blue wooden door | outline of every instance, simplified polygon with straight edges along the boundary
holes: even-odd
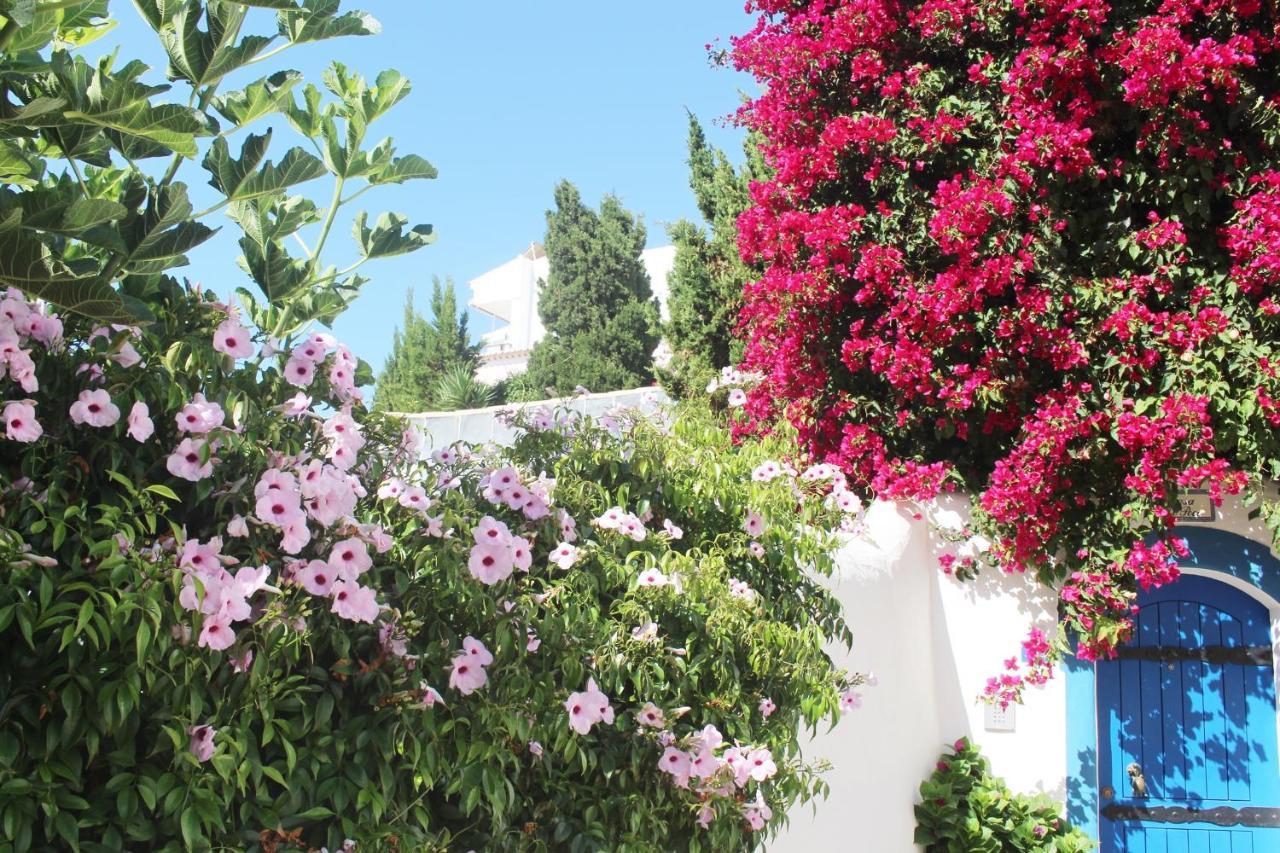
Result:
[[[1237,589],[1207,578],[1185,575],[1176,582],[1139,597],[1134,637],[1116,659],[1097,664],[1101,853],[1265,853],[1280,851],[1280,767],[1277,763],[1277,721],[1269,616],[1265,607]]]

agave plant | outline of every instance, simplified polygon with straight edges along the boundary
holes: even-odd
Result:
[[[497,396],[494,387],[478,381],[467,366],[457,365],[443,372],[435,386],[434,397],[437,407],[443,411],[486,407],[495,404]]]

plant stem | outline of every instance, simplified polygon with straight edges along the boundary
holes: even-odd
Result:
[[[0,50],[7,50],[8,46],[18,31],[19,27],[15,20],[9,18],[0,30]]]
[[[319,262],[320,253],[326,242],[338,210],[342,204],[341,195],[346,179],[342,176],[336,176],[333,195],[315,247],[311,254],[309,269],[309,275],[313,275]]]

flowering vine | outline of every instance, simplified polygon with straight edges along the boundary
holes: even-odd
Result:
[[[1135,591],[1173,580],[1181,549],[1175,514],[1179,493],[1204,489],[1213,501],[1254,491],[1280,471],[1275,285],[1280,283],[1280,173],[1274,168],[1280,131],[1280,39],[1271,8],[1252,0],[1085,0],[972,4],[932,0],[751,0],[759,23],[734,41],[728,60],[760,81],[762,93],[743,107],[738,119],[758,134],[774,174],[752,187],[752,205],[739,220],[741,253],[765,272],[746,287],[744,372],[756,377],[728,401],[741,407],[740,432],[764,432],[780,418],[791,421],[808,455],[841,468],[856,493],[923,502],[952,489],[974,494],[974,515],[962,538],[980,536],[985,547],[945,556],[945,567],[963,577],[981,569],[1033,573],[1060,592],[1065,623],[1079,635],[1081,655],[1106,655],[1129,636]],[[1259,508],[1275,528],[1280,513],[1266,500]]]

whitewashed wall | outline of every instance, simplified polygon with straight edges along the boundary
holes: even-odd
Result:
[[[846,716],[834,729],[808,741],[806,758],[827,758],[834,767],[825,777],[831,787],[830,797],[815,807],[793,813],[789,829],[768,847],[771,853],[818,853],[828,851],[913,852],[914,809],[920,783],[930,774],[944,747],[963,735],[972,738],[1015,792],[1043,792],[1062,802],[1066,796],[1066,676],[1060,672],[1046,687],[1027,689],[1025,705],[1015,708],[1013,732],[985,731],[985,706],[976,700],[988,677],[999,672],[1004,659],[1018,654],[1020,642],[1032,624],[1050,633],[1056,630],[1055,601],[1026,576],[986,575],[971,583],[960,583],[939,572],[937,558],[949,546],[934,535],[928,522],[899,510],[901,532],[878,548],[866,543],[848,546],[840,555],[841,576],[832,581],[856,638],[853,653],[840,656],[850,669],[875,672],[879,685],[866,690],[863,708]],[[1239,502],[1228,502],[1209,525],[1267,544],[1270,534]],[[1248,585],[1215,574],[1218,579],[1244,588]],[[1247,590],[1271,605],[1257,589]]]
[[[495,406],[478,409],[408,414],[402,416],[421,434],[424,453],[462,441],[477,444],[493,443],[499,445],[511,444],[515,437],[515,431],[503,424],[497,414],[510,406]],[[669,397],[659,388],[654,387],[560,398],[528,403],[513,404],[517,409],[544,407],[565,408],[598,417],[617,407],[636,408],[650,413],[669,401]]]
[[[807,759],[826,758],[834,765],[825,777],[831,788],[830,797],[815,808],[793,813],[789,830],[768,848],[775,853],[854,850],[894,853],[912,850],[918,787],[931,772],[945,746],[964,735],[980,743],[996,769],[1017,790],[1042,790],[1061,799],[1065,794],[1065,699],[1060,680],[1029,694],[1027,705],[1016,711],[1014,732],[984,732],[984,706],[976,700],[988,676],[998,672],[1033,623],[1049,631],[1053,628],[1052,603],[1022,578],[999,577],[962,585],[938,571],[939,543],[927,522],[898,509],[902,531],[896,547],[876,553],[865,544],[853,544],[840,553],[841,576],[832,581],[856,640],[844,663],[852,669],[875,672],[877,684],[866,690],[863,708],[847,715],[831,732],[808,741]]]

